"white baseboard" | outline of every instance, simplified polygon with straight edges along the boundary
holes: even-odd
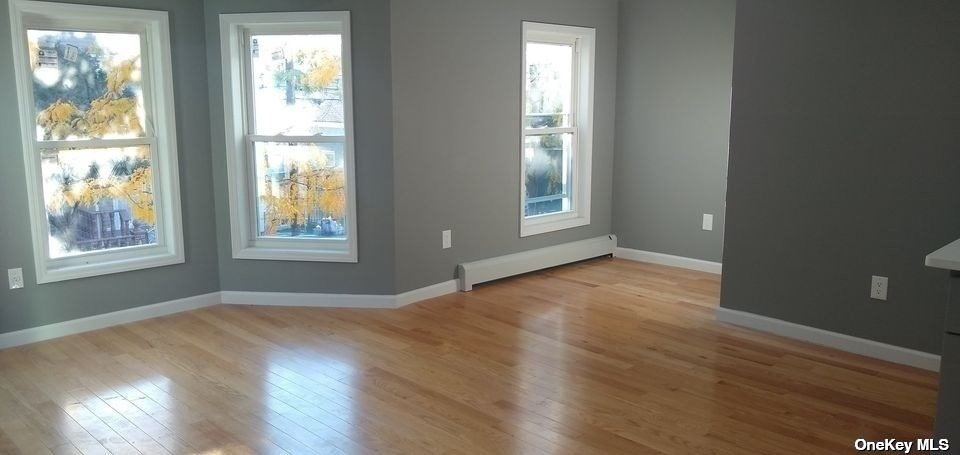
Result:
[[[939,371],[940,365],[940,356],[928,353],[834,332],[740,311],[723,308],[718,308],[716,315],[718,321],[724,322],[786,337],[833,348],[852,353],[900,364],[907,365],[932,371]]]
[[[109,327],[221,304],[341,308],[367,308],[394,309],[424,300],[457,292],[457,280],[451,280],[396,295],[305,294],[298,293],[222,291],[139,307],[11,332],[0,334],[0,349],[18,346]]]
[[[114,326],[201,308],[220,304],[220,297],[219,292],[212,293],[149,305],[57,323],[11,332],[0,334],[0,349],[23,345]]]
[[[281,306],[331,308],[372,308],[376,309],[395,308],[395,298],[391,295],[328,294],[316,293],[261,292],[237,291],[221,291],[221,300],[222,304],[235,305]]]
[[[722,273],[722,264],[720,263],[666,254],[620,247],[617,247],[614,255],[616,257],[628,260],[651,263],[700,271],[717,274]]]
[[[239,305],[282,306],[331,308],[395,309],[424,300],[448,294],[457,292],[457,280],[451,280],[441,283],[395,295],[370,295],[336,294],[270,292],[221,291],[221,300],[222,304]]]
[[[395,307],[398,308],[424,300],[458,292],[458,280],[451,280],[426,287],[413,290],[399,294],[395,296]]]
[[[599,237],[577,241],[496,257],[458,264],[459,290],[470,291],[475,284],[482,283],[552,267],[602,256],[613,254],[616,247],[617,237],[611,234]]]

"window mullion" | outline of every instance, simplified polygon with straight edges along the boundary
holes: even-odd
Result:
[[[37,149],[55,149],[59,150],[80,149],[120,148],[146,145],[153,146],[156,144],[156,137],[142,137],[140,138],[118,139],[94,139],[72,140],[50,141],[36,141]]]
[[[249,134],[246,139],[252,142],[283,143],[342,143],[346,142],[346,136],[287,136],[279,135],[275,136],[265,135],[257,135]]]
[[[577,131],[577,127],[555,127],[551,128],[524,128],[524,136],[540,136],[558,134],[572,134],[576,135]]]

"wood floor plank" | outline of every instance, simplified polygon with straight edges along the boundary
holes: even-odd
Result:
[[[733,454],[756,453],[795,454],[849,452],[855,438],[913,438],[930,436],[937,389],[937,374],[718,323],[714,317],[719,295],[719,278],[712,274],[604,257],[478,286],[472,292],[448,295],[395,310],[375,310],[218,306],[0,351],[0,453],[387,453],[660,454],[693,453]]]

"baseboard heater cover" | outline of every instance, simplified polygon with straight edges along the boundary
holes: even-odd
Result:
[[[458,266],[458,278],[461,291],[469,291],[477,284],[557,266],[602,256],[611,255],[615,252],[617,245],[617,237],[612,234],[604,236],[492,258],[463,263]]]

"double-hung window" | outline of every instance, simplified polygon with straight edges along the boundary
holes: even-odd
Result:
[[[15,0],[10,1],[10,12],[28,199],[38,283],[43,283],[172,264],[183,262],[176,139],[167,12]]]
[[[357,226],[355,198],[349,12],[303,12],[296,13],[224,14],[220,16],[226,141],[233,257],[240,259],[352,262],[357,261]]]
[[[528,22],[523,22],[523,84],[521,138],[521,216],[520,235],[527,236],[590,224],[590,187],[592,142],[595,29]]]

